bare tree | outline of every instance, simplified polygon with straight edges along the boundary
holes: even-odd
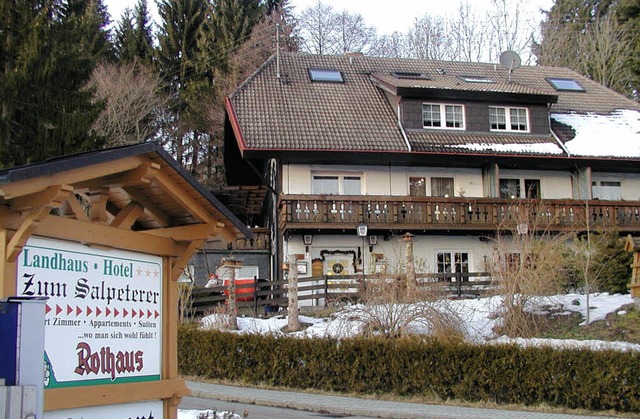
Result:
[[[407,48],[409,56],[413,58],[441,60],[451,58],[450,42],[448,35],[447,23],[443,18],[427,14],[419,18],[415,18],[413,23],[406,36],[407,42]]]
[[[561,16],[549,15],[546,21],[541,24],[541,34],[542,42],[536,44],[535,51],[537,58],[538,64],[545,66],[559,66],[575,68],[579,55],[575,46],[574,38],[578,33],[569,26],[563,23]]]
[[[303,10],[298,20],[297,35],[300,40],[301,50],[308,53],[324,55],[331,54],[343,54],[349,52],[359,52],[367,54],[378,49],[379,40],[374,27],[367,26],[362,15],[344,10],[336,13],[331,6],[325,4],[318,0],[316,4]]]
[[[337,41],[338,47],[341,53],[356,52],[367,53],[373,44],[375,45],[377,36],[375,28],[366,25],[361,14],[352,14],[344,10],[334,16],[334,22],[337,32]]]
[[[293,28],[287,11],[278,8],[255,25],[249,38],[238,48],[229,55],[227,65],[224,70],[218,69],[214,74],[215,79],[214,90],[215,98],[208,104],[209,136],[202,146],[204,153],[199,180],[208,186],[220,185],[225,183],[224,172],[223,151],[222,147],[225,116],[224,98],[236,88],[273,54],[276,48],[275,39],[279,38],[281,51],[297,51],[296,39],[292,36]]]
[[[488,25],[485,24],[483,16],[475,10],[467,0],[460,4],[456,16],[451,19],[449,24],[453,51],[451,59],[469,62],[479,62],[486,58],[486,47],[489,41],[490,34]]]
[[[302,11],[297,28],[299,36],[301,40],[301,49],[305,52],[315,54],[334,54],[339,50],[336,41],[335,13],[334,9],[318,0],[316,4]]]
[[[488,13],[488,22],[492,31],[490,47],[491,45],[490,58],[494,59],[502,52],[508,50],[514,51],[522,55],[525,63],[529,63],[531,55],[531,47],[535,29],[535,25],[531,17],[526,15],[523,9],[524,3],[518,0],[492,0],[492,5],[491,12]]]
[[[579,71],[606,86],[620,92],[625,91],[631,79],[631,75],[626,60],[628,56],[628,50],[632,47],[631,36],[611,14],[595,21],[589,25],[585,33],[580,36],[576,45],[579,52]]]
[[[290,256],[288,267],[288,278],[287,291],[288,299],[287,332],[294,332],[302,330],[302,326],[299,319],[298,287],[298,279],[297,266],[294,258]]]
[[[160,77],[143,66],[131,63],[119,65],[104,63],[97,66],[92,75],[89,85],[95,89],[94,100],[104,103],[104,109],[97,118],[93,126],[97,133],[105,138],[107,146],[116,146],[144,141],[154,136],[158,131],[158,116],[169,103],[169,98],[161,92],[162,83]]]
[[[638,54],[634,53],[638,44],[638,39],[635,20],[626,15],[628,9],[619,2],[556,2],[541,25],[541,41],[535,45],[535,52],[539,64],[569,67],[623,94],[637,99],[637,91],[634,79],[637,69],[633,64]]]
[[[406,39],[404,35],[397,31],[396,31],[389,35],[385,35],[378,37],[375,44],[369,49],[369,54],[374,56],[391,58],[400,57],[407,57],[407,50]]]
[[[557,267],[564,265],[565,249],[566,243],[570,235],[550,232],[548,228],[556,222],[555,216],[543,202],[538,203],[514,200],[508,205],[499,207],[501,223],[497,228],[494,259],[490,270],[497,286],[497,293],[503,298],[499,314],[503,319],[501,333],[511,336],[528,337],[535,333],[537,325],[537,317],[529,313],[535,310],[539,297],[554,295],[561,291],[564,280]]]

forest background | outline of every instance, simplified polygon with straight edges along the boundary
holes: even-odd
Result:
[[[427,14],[416,17],[406,31],[381,35],[358,14],[336,9],[320,1],[294,14],[287,0],[158,0],[154,5],[158,18],[152,19],[149,0],[140,0],[113,22],[103,0],[5,0],[0,3],[0,167],[10,167],[89,150],[153,140],[161,142],[177,161],[207,187],[224,185],[223,160],[224,98],[280,47],[280,51],[296,51],[318,54],[342,54],[353,51],[375,56],[482,62],[496,62],[499,53],[508,49],[519,53],[527,64],[569,67],[637,101],[640,82],[640,3],[636,0],[556,0],[541,22],[533,22],[523,14],[518,0],[492,0],[488,11],[477,11],[469,0],[464,0],[455,14],[448,17]]]

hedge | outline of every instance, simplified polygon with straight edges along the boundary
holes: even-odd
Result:
[[[203,331],[191,326],[180,326],[178,343],[179,367],[181,374],[211,379],[225,379],[257,385],[262,384],[291,388],[369,394],[394,394],[406,396],[422,396],[471,401],[489,401],[501,404],[535,405],[543,403],[553,406],[594,410],[615,410],[623,412],[640,412],[640,354],[631,352],[595,351],[581,349],[523,348],[513,345],[477,345],[466,343],[445,343],[423,338],[381,339],[362,338],[340,339],[300,338],[228,333],[217,331]]]

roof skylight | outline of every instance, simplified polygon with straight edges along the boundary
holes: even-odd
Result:
[[[339,70],[335,69],[317,68],[308,68],[310,78],[312,81],[321,82],[326,82],[343,83],[344,81],[342,74]]]
[[[481,76],[457,76],[461,79],[467,82],[474,83],[495,83],[495,80],[492,79],[487,77]]]
[[[577,81],[573,79],[559,78],[549,78],[545,79],[558,91],[575,91],[584,92],[585,90]]]
[[[427,80],[431,80],[431,78],[425,74],[417,72],[416,72],[395,71],[390,74],[397,78],[402,79],[414,79]]]

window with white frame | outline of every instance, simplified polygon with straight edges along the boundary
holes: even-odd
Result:
[[[455,272],[465,273],[469,273],[469,253],[465,252],[446,251],[436,253],[436,264],[438,273],[457,273]],[[453,276],[450,280],[454,280]]]
[[[539,179],[524,179],[520,178],[506,179],[499,179],[500,194],[500,198],[510,199],[521,198],[537,199],[541,198],[541,188]]]
[[[489,107],[490,129],[493,131],[529,132],[528,113],[528,108],[496,107]]]
[[[464,129],[464,107],[461,105],[423,103],[422,107],[423,127],[428,128],[459,129]]]
[[[592,181],[592,196],[594,199],[611,200],[622,200],[621,181],[617,180],[596,180],[598,179]]]
[[[319,174],[314,174],[312,180],[312,194],[352,195],[361,195],[362,190],[361,185],[361,181],[362,179],[360,175],[341,175]]]

